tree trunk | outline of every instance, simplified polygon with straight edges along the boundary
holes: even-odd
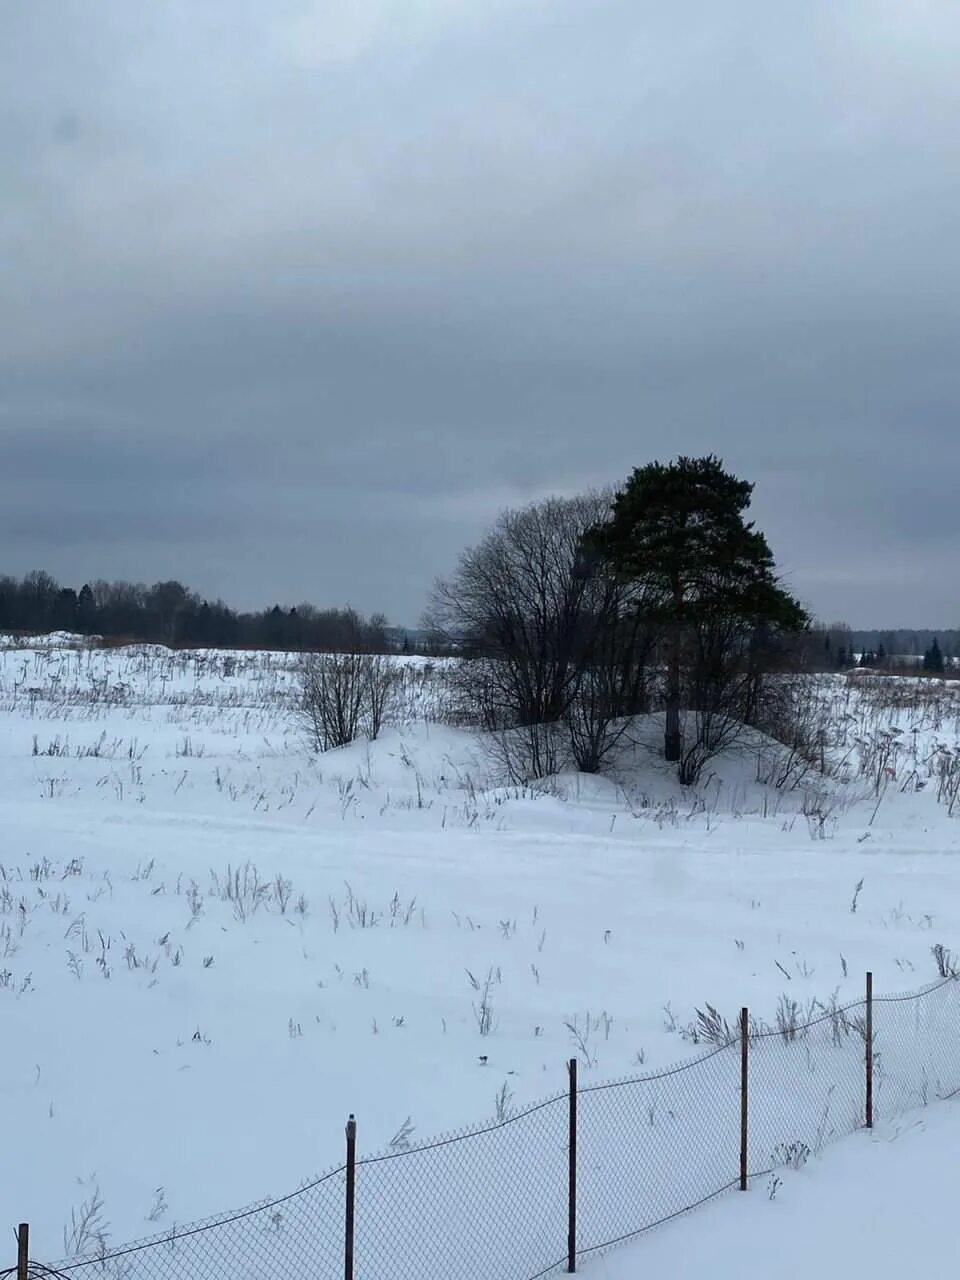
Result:
[[[671,628],[667,661],[667,679],[666,718],[664,748],[664,759],[669,762],[676,762],[680,760],[682,752],[682,736],[680,722],[681,688],[681,650],[680,627],[676,624]]]

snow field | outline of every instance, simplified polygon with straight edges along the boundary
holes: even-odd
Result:
[[[784,998],[802,1010],[860,999],[865,969],[873,969],[878,994],[915,988],[937,978],[932,946],[957,947],[960,903],[952,859],[960,827],[939,798],[943,761],[959,738],[951,687],[904,681],[898,707],[874,685],[825,679],[838,727],[830,755],[846,762],[847,782],[810,779],[792,792],[757,783],[757,760],[748,750],[723,761],[696,794],[682,792],[641,740],[609,779],[566,774],[534,788],[496,786],[479,735],[437,724],[443,669],[408,660],[396,725],[378,740],[310,759],[289,716],[295,691],[292,656],[255,654],[182,655],[149,648],[110,651],[41,647],[0,650],[0,1004],[5,1048],[0,1067],[8,1139],[23,1158],[3,1165],[0,1197],[12,1221],[31,1221],[35,1257],[71,1253],[71,1221],[96,1195],[103,1205],[90,1229],[114,1244],[293,1188],[342,1157],[345,1115],[357,1113],[362,1155],[510,1112],[564,1088],[566,1058],[579,1057],[582,1085],[657,1067],[697,1051],[688,1029],[708,1002],[732,1020],[743,1003],[771,1024]],[[653,743],[657,722],[638,728]]]

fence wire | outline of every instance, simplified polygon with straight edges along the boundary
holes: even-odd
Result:
[[[559,1095],[488,1128],[460,1133],[403,1153],[389,1153],[357,1162],[357,1277],[411,1276],[452,1280],[511,1280],[548,1274],[564,1256],[567,1227],[568,1096]]]
[[[675,1068],[609,1084],[583,1087],[578,1094],[578,1194],[577,1217],[578,1254],[596,1254],[728,1189],[738,1176],[739,1124],[739,1054],[735,1045],[723,1045]]]
[[[866,1119],[866,1003],[835,1008],[801,1026],[786,1022],[779,1028],[751,1032],[749,1048],[749,1098],[748,1175],[754,1177],[771,1172],[782,1166],[799,1167],[831,1141],[863,1127]]]
[[[345,1169],[342,1165],[286,1197],[263,1201],[235,1213],[208,1219],[113,1249],[99,1251],[36,1269],[36,1274],[84,1280],[107,1276],[107,1280],[207,1280],[229,1276],[233,1280],[341,1280],[343,1272]]]
[[[874,996],[873,1007],[875,1106],[877,1116],[888,1118],[927,1104],[933,1100],[951,1097],[960,1091],[960,981],[951,977],[915,996]]]
[[[353,1280],[533,1280],[566,1269],[570,1215],[570,1097],[566,1091],[489,1124],[452,1133],[425,1143],[357,1159]],[[575,1237],[577,1258],[586,1260],[739,1185],[742,1099],[741,1040],[718,1023],[717,1044],[675,1067],[605,1083],[582,1082],[577,1091]],[[334,1280],[344,1276],[347,1169],[342,1165],[291,1194],[109,1250],[48,1265],[31,1262],[28,1275],[85,1280]],[[867,1002],[822,1009],[802,1022],[797,1007],[785,1001],[774,1027],[748,1023],[748,1177],[775,1177],[780,1167],[799,1167],[828,1143],[865,1125],[869,1025]],[[875,996],[872,1003],[873,1116],[886,1119],[960,1092],[960,979],[951,977],[908,996]]]

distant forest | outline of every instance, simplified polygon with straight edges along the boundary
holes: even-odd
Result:
[[[933,649],[938,648],[945,659],[960,658],[960,629],[937,630],[925,629],[855,630],[841,623],[817,628],[822,636],[825,652],[832,656],[830,665],[849,665],[851,654],[866,655],[870,666],[879,666],[905,658],[921,659]]]
[[[207,600],[174,579],[147,586],[141,583],[94,581],[76,589],[62,585],[45,571],[33,571],[20,579],[0,575],[0,631],[38,634],[59,630],[116,640],[130,640],[186,647],[245,647],[279,649],[392,651],[428,645],[428,633],[391,627],[381,613],[365,617],[351,608],[318,608],[306,602],[292,607],[275,605],[253,613],[234,610],[220,600]],[[960,630],[901,629],[897,630],[853,630],[843,623],[816,624],[801,646],[808,665],[838,670],[866,656],[869,666],[881,666],[907,656],[921,659],[937,643],[945,659],[960,658]]]
[[[382,615],[363,616],[350,608],[319,609],[309,604],[281,608],[278,604],[258,612],[237,612],[220,600],[206,600],[177,581],[167,581],[148,586],[139,583],[94,581],[78,589],[63,586],[45,571],[34,571],[19,579],[0,575],[0,631],[38,633],[63,630],[79,634],[179,646],[330,650],[338,649],[388,651],[404,645],[405,637],[391,629]]]

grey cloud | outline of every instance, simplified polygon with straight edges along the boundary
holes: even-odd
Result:
[[[647,458],[713,449],[757,484],[756,513],[791,581],[818,613],[859,623],[957,624],[951,548],[959,391],[956,127],[960,18],[950,6],[855,0],[820,8],[798,3],[664,6],[637,0],[489,0],[358,0],[351,6],[302,0],[173,0],[161,7],[38,0],[0,10],[9,64],[0,82],[0,161],[5,175],[0,332],[0,569],[44,567],[73,581],[92,575],[177,576],[243,604],[315,598],[416,619],[429,583],[507,502],[618,481]]]

